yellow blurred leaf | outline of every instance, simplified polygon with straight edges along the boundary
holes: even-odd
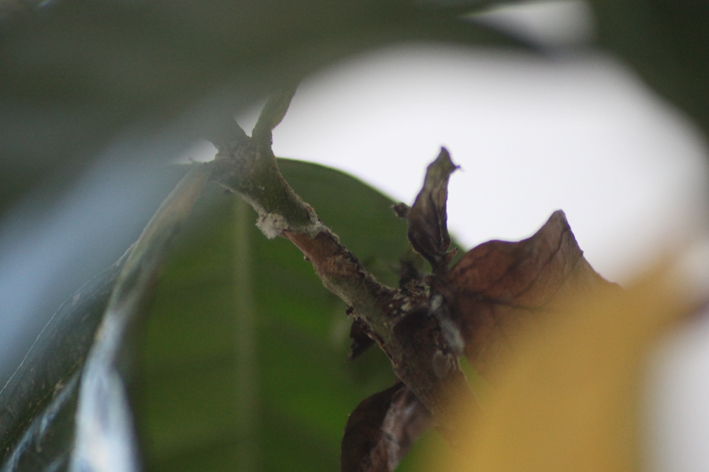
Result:
[[[471,418],[469,431],[459,451],[445,460],[446,467],[440,468],[440,461],[436,470],[500,472],[540,471],[551,472],[585,471],[628,472],[642,469],[642,415],[640,397],[646,360],[659,337],[689,310],[689,304],[674,290],[666,271],[657,270],[634,283],[627,292],[612,287],[570,300],[549,316],[541,326],[526,326],[516,350],[494,373],[495,387],[485,399],[484,411],[479,418]]]

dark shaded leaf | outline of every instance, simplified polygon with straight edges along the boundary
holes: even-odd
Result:
[[[709,36],[709,30],[706,26],[706,19],[709,15],[709,3],[692,0],[679,0],[670,2],[665,0],[593,0],[588,3],[594,11],[600,45],[627,61],[649,86],[686,112],[702,129],[705,135],[709,132]]]
[[[474,44],[511,44],[502,35],[458,19],[457,13],[420,8],[411,2],[388,1],[338,2],[311,0],[301,2],[246,0],[201,0],[134,2],[98,2],[83,0],[41,2],[44,8],[27,11],[9,18],[1,18],[0,71],[4,84],[0,91],[0,139],[4,158],[0,162],[0,213],[4,212],[19,194],[48,179],[56,186],[56,173],[78,175],[82,164],[95,157],[114,137],[139,122],[146,135],[197,108],[198,121],[188,128],[173,129],[174,137],[185,146],[226,117],[250,105],[268,93],[340,58],[388,43],[405,40],[448,40]],[[204,112],[205,101],[212,101],[209,117]]]
[[[2,462],[9,470],[33,470],[20,457],[26,453],[36,454],[26,446],[14,446],[30,423],[40,417],[40,412],[48,408],[49,403],[69,384],[69,380],[83,364],[93,341],[95,332],[101,320],[114,285],[126,259],[125,255],[117,263],[87,283],[59,308],[42,331],[21,364],[0,391],[0,450],[2,454]],[[65,432],[69,439],[73,438],[72,431]],[[21,469],[9,464],[24,464]],[[7,459],[10,452],[14,458]]]
[[[133,372],[133,347],[129,341],[132,330],[151,300],[160,270],[171,243],[189,214],[194,204],[208,180],[211,172],[205,165],[199,165],[186,175],[161,205],[131,249],[111,295],[105,314],[82,372],[77,406],[74,447],[71,452],[70,467],[73,471],[118,472],[138,472],[140,456],[135,435],[133,413],[128,396],[127,382]]]
[[[161,206],[138,240],[114,266],[84,287],[62,306],[45,328],[19,368],[0,392],[5,419],[2,423],[3,471],[61,470],[71,464],[73,470],[107,470],[131,472],[137,470],[138,452],[132,439],[132,414],[127,400],[124,376],[130,373],[130,346],[124,346],[126,331],[148,301],[167,248],[210,175],[203,165],[188,174]]]
[[[343,429],[348,415],[362,399],[389,386],[395,380],[389,361],[379,349],[370,349],[353,362],[346,361],[349,345],[346,306],[326,289],[300,251],[284,238],[269,240],[254,226],[257,216],[249,208],[244,226],[250,260],[248,273],[252,294],[251,354],[241,352],[242,332],[249,323],[240,304],[250,294],[234,273],[243,265],[243,250],[235,232],[240,216],[236,214],[237,197],[214,186],[204,195],[187,224],[186,230],[163,274],[141,344],[142,372],[136,386],[137,420],[145,450],[146,468],[153,471],[246,470],[244,463],[252,460],[261,471],[332,471],[338,468]],[[297,193],[316,208],[319,216],[380,280],[395,286],[398,281],[397,260],[407,247],[405,222],[391,214],[391,200],[343,172],[307,163],[279,159],[279,168]]]
[[[441,148],[440,154],[435,161],[428,166],[423,188],[417,197],[413,206],[407,211],[400,205],[394,208],[398,215],[405,215],[409,222],[408,236],[413,248],[431,263],[434,274],[439,274],[445,271],[453,255],[447,251],[450,245],[450,238],[447,228],[447,188],[450,175],[458,168],[451,160],[449,154],[445,148]]]
[[[403,383],[398,383],[388,389],[373,395],[359,404],[349,417],[342,442],[341,472],[390,472],[394,470],[413,442],[431,426],[431,415],[423,405]]]
[[[560,297],[572,290],[585,292],[609,284],[595,272],[584,258],[562,211],[556,211],[535,235],[528,239],[518,242],[489,241],[469,251],[451,270],[437,287],[447,302],[454,320],[459,326],[466,343],[465,353],[470,362],[482,375],[486,375],[503,354],[510,350],[514,337],[520,326],[538,318],[536,312],[544,309],[549,310]]]
[[[399,287],[404,288],[410,283],[418,284],[423,283],[424,279],[426,260],[410,247],[402,256],[400,260],[399,275]],[[458,251],[457,247],[453,250]]]
[[[3,461],[1,472],[50,472],[66,470],[74,443],[75,415],[78,398],[78,393],[80,370],[76,370],[66,383],[58,385],[54,396],[41,413],[35,414],[29,426],[24,432],[16,443],[8,449]]]

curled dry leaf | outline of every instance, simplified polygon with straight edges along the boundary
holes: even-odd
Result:
[[[451,160],[449,153],[445,148],[441,148],[440,154],[435,161],[428,166],[423,188],[416,198],[414,205],[409,210],[400,205],[395,207],[395,212],[399,215],[407,218],[409,222],[408,237],[414,249],[426,259],[431,264],[434,274],[445,272],[453,254],[447,251],[450,245],[450,238],[447,228],[447,188],[450,175],[458,168]]]
[[[451,463],[442,463],[438,457],[434,469],[464,472],[542,471],[549,472],[584,471],[638,472],[649,468],[647,442],[646,393],[649,362],[662,339],[680,324],[697,315],[698,306],[681,291],[670,266],[660,266],[631,284],[627,291],[611,288],[565,300],[562,307],[546,319],[545,329],[525,330],[513,354],[497,374],[496,394],[490,396],[483,414],[468,422],[468,431],[461,438],[465,454],[450,455]]]
[[[519,327],[529,322],[536,322],[540,311],[551,310],[561,297],[573,291],[588,292],[603,286],[612,285],[595,272],[584,258],[563,212],[557,210],[534,236],[519,242],[489,241],[471,250],[443,277],[435,282],[435,289],[445,297],[453,320],[457,323],[466,342],[465,355],[474,367],[485,377],[504,354],[509,351]]]
[[[349,417],[342,442],[341,459],[341,472],[392,472],[416,439],[430,427],[431,415],[417,398],[403,383],[399,382],[388,389],[373,395],[361,402]]]

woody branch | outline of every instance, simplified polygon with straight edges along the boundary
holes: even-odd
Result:
[[[458,359],[463,347],[452,326],[447,325],[441,312],[441,298],[430,297],[424,286],[396,289],[381,284],[339,240],[336,234],[319,219],[313,209],[296,194],[281,175],[272,148],[272,131],[284,117],[295,89],[275,94],[265,106],[250,137],[232,120],[221,133],[211,139],[218,152],[212,164],[212,178],[247,201],[258,213],[257,225],[268,238],[285,237],[298,247],[311,263],[325,287],[348,304],[350,316],[358,321],[368,335],[375,340],[391,361],[395,373],[411,390],[434,416],[438,429],[445,433],[453,433],[460,428],[460,420],[466,416],[459,408],[476,409],[477,405],[458,363]],[[467,401],[457,405],[455,414],[451,411],[452,397],[467,396]],[[446,434],[450,439],[455,434]]]

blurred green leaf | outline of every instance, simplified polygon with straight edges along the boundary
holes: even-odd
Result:
[[[133,351],[131,331],[151,297],[159,271],[171,242],[208,180],[209,169],[201,164],[192,170],[175,188],[153,216],[138,240],[114,266],[85,286],[60,308],[39,336],[22,363],[0,392],[3,419],[1,431],[3,471],[65,470],[117,471],[134,472],[139,451],[135,449],[132,412],[126,396],[126,381],[131,376]]]
[[[95,332],[102,318],[111,293],[126,258],[124,257],[114,265],[88,282],[59,308],[42,331],[21,364],[0,391],[0,447],[3,472],[44,470],[51,464],[65,464],[72,446],[74,423],[78,389],[78,377],[92,343]]]
[[[284,0],[179,0],[125,1],[55,0],[36,8],[0,9],[0,138],[4,155],[0,163],[0,214],[20,195],[40,183],[56,189],[76,175],[87,161],[96,157],[116,136],[127,131],[152,136],[171,128],[170,138],[185,147],[232,113],[250,105],[268,93],[340,58],[394,42],[412,40],[454,41],[469,44],[512,44],[501,35],[457,18],[458,12],[449,9],[424,7],[413,2],[393,0],[368,0],[355,2],[320,0],[292,2]]]
[[[257,214],[238,209],[240,200],[215,188],[203,195],[164,273],[144,333],[140,381],[136,384],[137,416],[144,443],[148,470],[247,470],[249,464],[260,464],[251,470],[338,470],[339,447],[348,415],[364,398],[393,384],[394,379],[388,359],[376,348],[352,362],[347,362],[349,324],[343,303],[325,289],[300,252],[284,239],[268,240],[253,226]],[[332,169],[295,161],[279,160],[285,178],[368,267],[390,283],[396,283],[398,259],[407,247],[405,222],[391,212],[392,201],[353,178]],[[246,246],[235,238],[237,233],[249,240]],[[249,274],[238,274],[246,265]],[[237,227],[241,224],[247,231],[239,233]]]
[[[248,464],[260,464],[250,470],[338,470],[339,447],[348,415],[362,399],[393,384],[394,378],[388,361],[379,349],[372,349],[354,362],[347,362],[349,324],[343,303],[326,290],[299,251],[284,239],[268,240],[252,225],[257,215],[237,210],[237,198],[214,189],[204,196],[161,280],[152,312],[145,328],[141,375],[136,393],[138,422],[143,436],[148,470],[247,470]],[[407,247],[405,221],[397,218],[391,210],[392,201],[357,180],[335,170],[300,162],[280,160],[281,171],[297,192],[318,211],[319,215],[378,277],[396,284],[399,257]],[[236,240],[237,225],[244,225],[248,246]],[[252,348],[243,350],[244,330],[250,331]],[[240,264],[250,267],[246,278],[238,273]]]
[[[136,472],[139,468],[139,452],[135,435],[133,413],[128,397],[128,389],[133,370],[135,326],[140,322],[150,304],[159,275],[172,241],[181,228],[210,178],[211,168],[205,165],[197,165],[182,179],[157,210],[136,242],[127,252],[127,258],[111,294],[105,313],[82,371],[76,412],[74,445],[71,452],[69,466],[71,471],[116,472]]]
[[[592,0],[590,3],[596,15],[600,44],[604,47],[623,58],[656,91],[685,112],[701,126],[705,136],[709,131],[709,29],[706,22],[709,17],[709,2],[690,0],[669,1],[665,0]]]
[[[97,440],[87,428],[86,418],[111,410],[104,387],[118,377],[128,390],[135,411],[112,411],[138,427],[147,470],[333,470],[338,468],[340,443],[348,415],[363,399],[395,383],[389,362],[379,349],[371,349],[353,362],[347,362],[349,325],[344,304],[326,290],[300,252],[284,239],[268,240],[254,227],[256,215],[238,198],[214,185],[203,193],[177,240],[160,278],[152,308],[143,312],[162,256],[188,207],[162,206],[158,213],[172,212],[166,223],[151,223],[132,250],[102,276],[88,284],[57,312],[1,394],[3,419],[0,439],[6,452],[2,471],[63,470],[78,453],[86,458],[86,439]],[[406,221],[395,216],[391,200],[345,173],[317,165],[280,159],[279,165],[296,192],[318,209],[320,216],[380,279],[391,285],[397,284],[400,256],[410,249],[406,237]],[[97,417],[90,421],[107,431],[111,423]],[[409,462],[402,470],[416,470],[416,461]],[[138,358],[137,377],[132,359]],[[94,409],[85,406],[87,396]]]

